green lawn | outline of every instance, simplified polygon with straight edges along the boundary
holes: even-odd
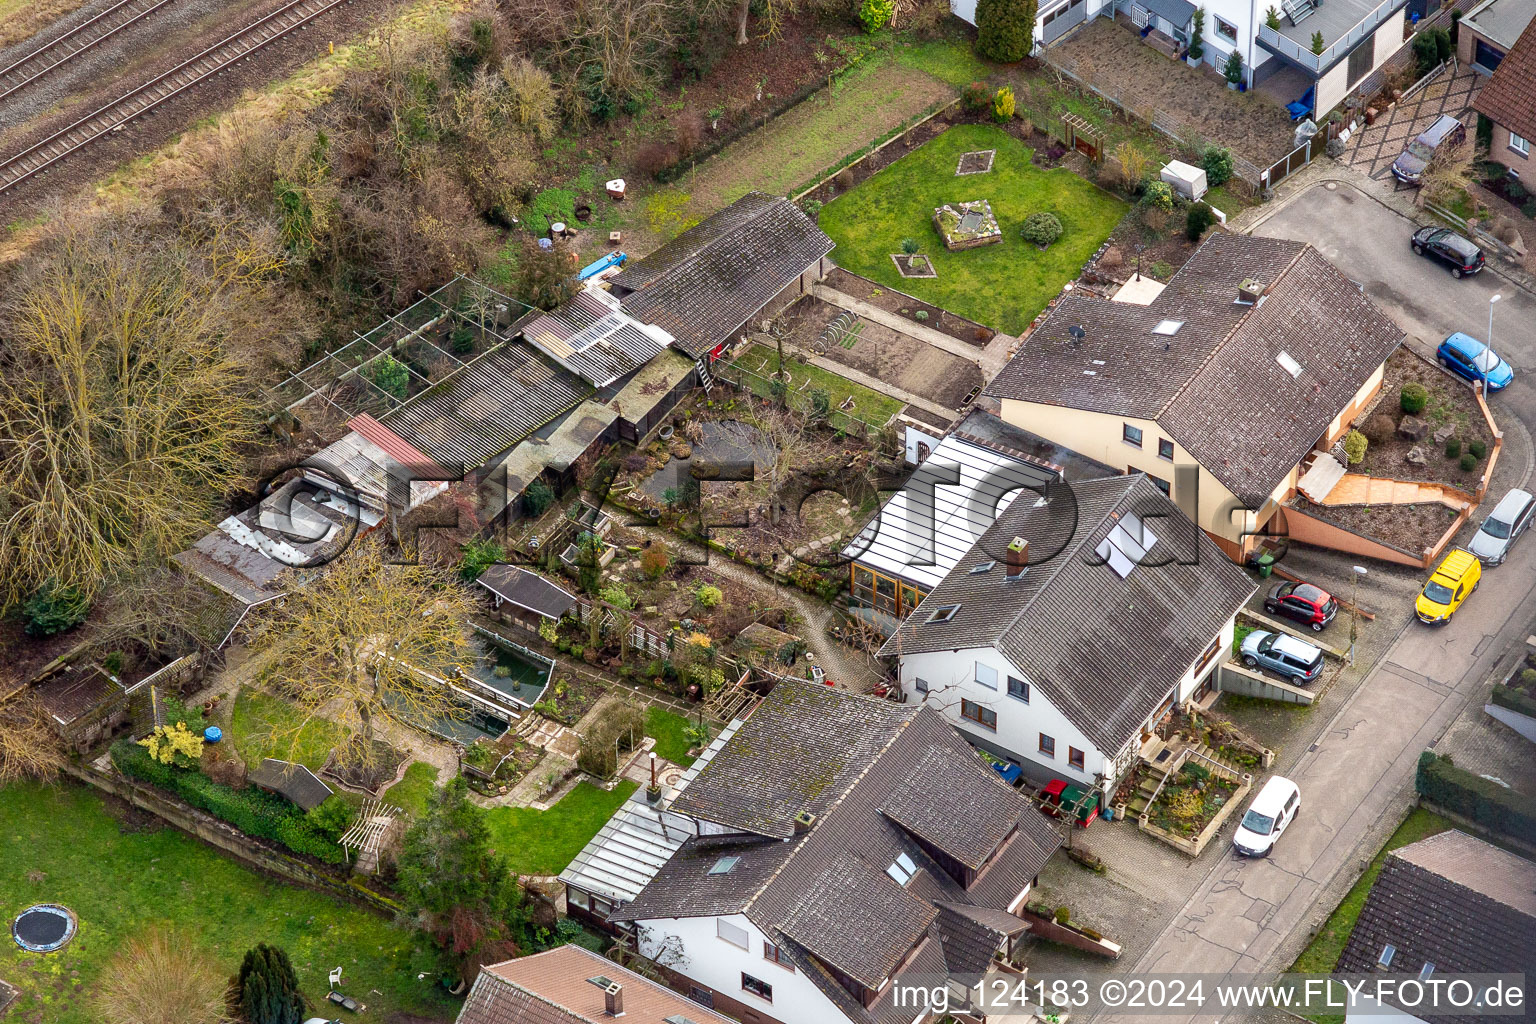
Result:
[[[7,940],[0,949],[0,976],[22,992],[8,1019],[23,1024],[94,1024],[99,1019],[89,1005],[94,986],[122,943],[150,924],[167,924],[185,932],[219,972],[234,974],[246,949],[265,940],[288,950],[305,992],[317,1008],[327,989],[327,972],[342,965],[346,990],[369,1003],[369,1020],[385,1021],[397,1013],[415,1013],[434,1021],[451,1021],[458,1007],[418,980],[410,962],[415,935],[384,917],[314,891],[287,885],[246,869],[178,830],[135,819],[119,820],[96,791],[68,783],[49,788],[28,785],[0,789],[0,907],[7,918],[32,903],[57,901],[79,916],[78,936],[62,951],[46,955],[26,953]]]
[[[290,702],[244,687],[237,695],[231,718],[230,737],[241,757],[249,766],[267,757],[298,761],[313,770],[318,770],[345,735],[342,727],[325,719],[313,719],[301,725],[298,713]]]
[[[554,875],[563,870],[637,788],[636,782],[620,781],[613,791],[606,791],[583,781],[548,811],[539,811],[525,807],[495,807],[486,812],[496,849],[507,856],[512,870],[519,874]]]
[[[1422,808],[1414,808],[1399,826],[1296,961],[1290,971],[1300,973],[1331,973],[1340,957],[1372,887],[1383,866],[1387,854],[1393,850],[1455,827],[1451,821]],[[1309,1015],[1311,1019],[1328,1024],[1344,1020],[1343,1015]]]
[[[690,723],[686,717],[657,706],[652,706],[647,709],[645,734],[656,739],[654,751],[657,756],[686,768],[694,763],[695,758],[688,755],[690,745],[686,737],[686,731]]]
[[[1125,203],[1065,169],[1042,170],[1030,164],[1031,148],[993,125],[958,125],[824,206],[819,225],[837,243],[832,258],[844,268],[1005,332],[1018,333],[1075,277],[1125,213]],[[933,210],[944,203],[988,199],[1004,236],[1000,243],[953,253],[946,250],[932,223]],[[1066,232],[1045,252],[1019,237],[1024,218],[1034,212],[1052,212],[1060,219]],[[909,236],[917,241],[938,272],[935,278],[902,278],[890,258]],[[954,171],[962,152],[996,149],[992,172],[958,177]]]
[[[401,780],[385,792],[384,800],[408,812],[418,819],[425,817],[429,798],[437,786],[438,768],[426,762],[418,761],[410,764]]]
[[[834,414],[850,396],[854,403],[851,415],[879,427],[903,408],[905,403],[897,399],[875,391],[838,374],[817,366],[791,361],[789,368],[789,388],[793,392],[818,388],[828,392],[834,422],[840,419]],[[769,393],[767,380],[780,370],[777,351],[764,345],[755,344],[734,361],[765,380],[746,379],[754,393],[765,396]],[[796,406],[803,410],[808,406],[802,401]]]

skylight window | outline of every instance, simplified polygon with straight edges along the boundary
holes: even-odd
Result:
[[[1384,968],[1390,967],[1392,961],[1396,952],[1395,946],[1391,944],[1385,944],[1378,960],[1378,965]]]
[[[947,622],[951,620],[960,608],[960,604],[951,604],[942,606],[934,610],[927,620],[930,623]]]
[[[1432,962],[1425,962],[1422,967],[1418,977],[1421,980],[1427,980],[1434,972],[1436,965]]]
[[[675,1014],[664,1019],[664,1024],[695,1024],[694,1021],[680,1014]]]
[[[1170,336],[1177,334],[1179,330],[1183,325],[1183,321],[1168,319],[1164,319],[1153,328],[1152,333],[1157,335]]]
[[[970,574],[974,575],[986,573],[996,566],[996,560],[981,563],[971,568]]]
[[[1302,372],[1302,367],[1288,352],[1281,350],[1276,356],[1276,361],[1294,378],[1298,378]]]
[[[707,873],[711,875],[725,874],[730,872],[739,861],[741,857],[735,856],[725,856],[718,859]]]
[[[887,874],[900,885],[905,886],[915,874],[917,869],[915,864],[905,852],[898,854],[896,859],[887,869]]]
[[[597,976],[586,979],[589,983],[605,990],[610,987],[613,983],[610,979],[605,976]]]
[[[1157,538],[1135,514],[1126,514],[1110,533],[1094,550],[1121,579],[1128,577],[1131,571],[1157,542]]]

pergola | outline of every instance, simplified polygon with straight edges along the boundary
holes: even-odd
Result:
[[[1097,164],[1103,157],[1103,131],[1079,115],[1068,112],[1061,116],[1067,149],[1080,150]]]
[[[357,818],[349,829],[339,838],[339,844],[349,851],[357,851],[357,869],[368,874],[377,870],[381,847],[396,823],[403,825],[409,816],[402,810],[375,797],[368,797],[362,804]]]

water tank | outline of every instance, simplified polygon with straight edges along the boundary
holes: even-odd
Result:
[[[205,742],[212,744],[220,742],[222,738],[222,731],[220,727],[216,726],[208,726],[204,731],[204,736]]]

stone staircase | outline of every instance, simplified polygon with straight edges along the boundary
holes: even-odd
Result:
[[[1135,794],[1127,804],[1127,817],[1134,819],[1139,818],[1146,810],[1171,769],[1187,760],[1193,760],[1217,775],[1225,776],[1236,782],[1241,782],[1245,774],[1242,769],[1219,755],[1214,749],[1203,743],[1193,747],[1184,746],[1159,761],[1158,754],[1173,749],[1161,742],[1150,753],[1150,757],[1145,751],[1142,758],[1145,768],[1142,779]]]

